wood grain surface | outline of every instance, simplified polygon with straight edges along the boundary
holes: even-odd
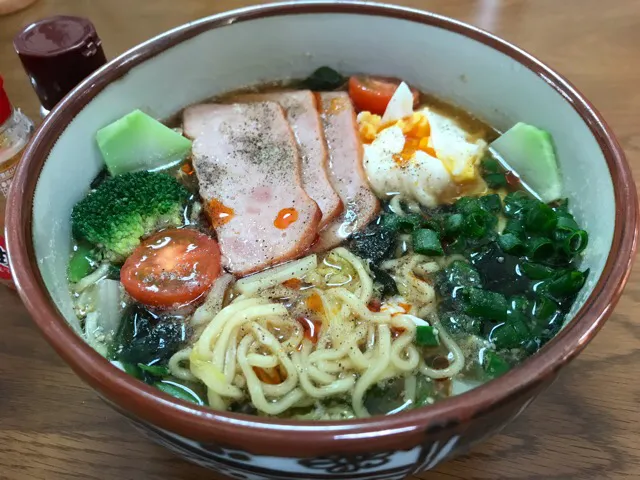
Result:
[[[640,305],[640,275],[637,268],[623,297],[607,325],[588,348],[524,414],[500,434],[475,449],[471,455],[450,462],[422,475],[420,479],[605,479],[640,478],[640,349],[640,323],[636,316]],[[59,359],[40,336],[15,293],[0,286],[0,480],[55,480],[78,479],[122,480],[164,479],[195,480],[215,478],[214,474],[185,462],[146,440],[121,417],[102,403]],[[640,3],[636,0],[404,0],[397,3],[451,16],[491,31],[524,48],[569,78],[598,108],[616,132],[626,152],[637,180],[640,173]],[[109,58],[160,32],[199,17],[260,2],[236,0],[40,0],[28,9],[0,19],[0,72],[4,77],[10,98],[28,114],[37,119],[38,102],[11,46],[12,36],[22,25],[47,15],[65,13],[87,16],[94,21]]]

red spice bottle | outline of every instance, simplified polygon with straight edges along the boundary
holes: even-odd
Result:
[[[0,282],[13,287],[4,237],[4,224],[6,201],[10,186],[24,149],[32,135],[34,130],[34,123],[20,111],[12,106],[4,89],[2,76],[0,79],[0,224],[2,228],[0,232]]]

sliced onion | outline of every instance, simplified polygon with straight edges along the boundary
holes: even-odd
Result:
[[[413,315],[407,314],[402,315],[402,316],[409,319],[417,326],[430,326],[430,324],[426,321],[420,318]]]
[[[281,265],[244,278],[240,280],[235,284],[240,293],[249,295],[272,287],[291,279],[302,277],[317,267],[317,255],[313,254],[304,258]]]
[[[98,269],[83,278],[73,286],[75,292],[79,293],[92,286],[99,282],[102,279],[108,275],[109,271],[109,264],[104,263]]]
[[[120,282],[113,280],[103,279],[94,286],[95,290],[95,310],[87,314],[85,321],[85,340],[100,353],[106,355],[106,345],[108,340],[113,337],[119,328],[122,317],[122,308],[120,286]]]
[[[219,313],[223,306],[225,294],[234,277],[227,272],[216,279],[203,304],[195,311],[191,320],[191,325],[198,325],[207,323],[215,317]]]
[[[457,379],[455,378],[451,380],[451,395],[459,395],[466,392],[478,387],[478,386],[482,385],[482,382],[474,380],[464,379]]]
[[[105,279],[96,284],[97,292],[97,310],[100,314],[99,325],[105,333],[114,333],[118,330],[121,319],[122,308],[121,299],[120,282],[115,280]]]

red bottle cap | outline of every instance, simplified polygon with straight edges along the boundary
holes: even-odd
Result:
[[[50,110],[68,93],[85,78],[107,62],[103,51],[100,39],[93,24],[86,18],[70,16],[53,16],[31,24],[17,34],[14,39],[14,47],[27,73],[43,107]]]
[[[3,79],[0,75],[0,125],[6,122],[11,115],[13,109],[11,104],[5,91],[3,87]]]

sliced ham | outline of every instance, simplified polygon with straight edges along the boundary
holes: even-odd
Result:
[[[324,251],[338,245],[351,234],[363,228],[377,216],[380,208],[379,201],[368,185],[363,165],[363,147],[358,133],[354,108],[347,92],[326,92],[318,94],[322,122],[329,153],[329,175],[331,183],[340,196],[344,206],[344,212],[321,231],[318,242],[312,248],[317,252]]]
[[[285,111],[288,120],[291,126],[298,144],[301,158],[301,166],[302,184],[306,192],[318,205],[322,213],[321,228],[327,225],[337,217],[343,210],[343,205],[341,199],[333,188],[328,176],[327,168],[328,156],[322,126],[317,108],[315,95],[310,90],[300,90],[298,91],[284,91],[265,93],[245,94],[234,97],[232,101],[241,102],[272,101],[281,105]]]
[[[282,108],[274,101],[245,104],[201,104],[187,108],[183,115],[184,134],[193,139],[192,155],[205,210],[217,233],[225,268],[237,275],[242,276],[296,258],[305,252],[315,239],[321,217],[320,209],[302,188],[300,172],[300,157],[295,139]]]

